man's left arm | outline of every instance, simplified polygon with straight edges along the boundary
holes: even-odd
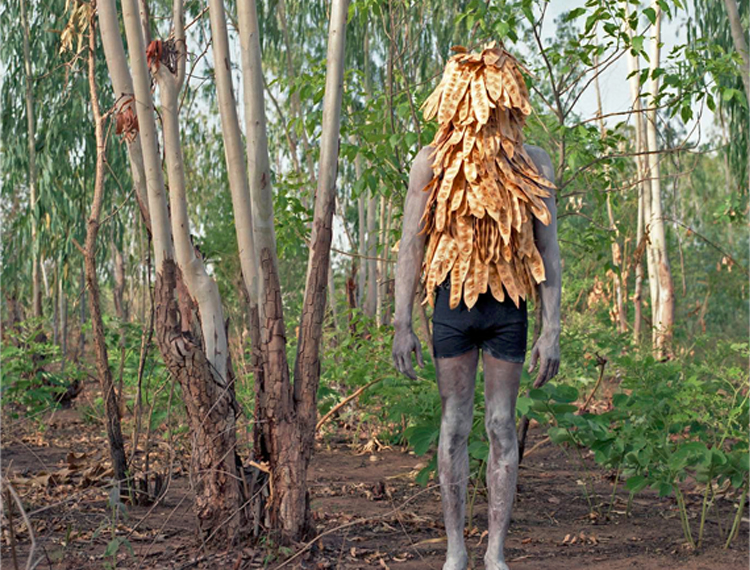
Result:
[[[534,223],[535,241],[544,263],[546,279],[537,286],[542,310],[542,325],[541,334],[532,348],[529,366],[530,373],[539,362],[539,369],[534,384],[535,388],[541,387],[558,373],[560,362],[560,351],[559,344],[560,334],[561,270],[560,251],[557,234],[557,218],[555,192],[553,188],[550,196],[543,199],[550,213],[550,223],[545,225],[535,218]],[[549,155],[543,150],[536,147],[527,148],[527,152],[541,174],[554,183],[554,169]]]

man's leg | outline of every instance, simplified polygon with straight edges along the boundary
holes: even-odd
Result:
[[[504,557],[504,544],[511,518],[511,512],[515,495],[518,466],[518,452],[515,421],[515,408],[523,364],[496,359],[485,351],[483,355],[485,387],[485,425],[490,444],[486,475],[489,494],[488,514],[489,524],[489,534],[487,550],[485,557],[485,566],[487,570],[508,570]]]
[[[436,359],[437,378],[442,405],[442,413],[438,452],[438,471],[441,489],[442,506],[447,537],[447,555],[443,570],[466,570],[468,558],[464,540],[466,493],[469,474],[469,461],[467,444],[472,425],[475,380],[478,360],[478,349],[472,350],[456,357]]]

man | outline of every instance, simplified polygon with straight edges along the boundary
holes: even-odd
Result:
[[[465,570],[468,558],[463,536],[469,464],[467,443],[472,424],[475,378],[481,348],[485,382],[485,424],[490,445],[487,467],[489,538],[484,559],[487,570],[508,570],[503,553],[516,488],[518,453],[515,423],[515,406],[526,350],[527,324],[526,297],[535,297],[542,307],[542,333],[532,348],[529,371],[540,363],[534,386],[539,388],[557,374],[559,366],[560,302],[561,276],[552,163],[544,150],[522,144],[521,129],[530,110],[526,87],[515,59],[493,42],[480,53],[469,54],[462,47],[449,61],[440,85],[424,105],[426,119],[437,116],[440,127],[431,145],[419,151],[411,170],[396,272],[396,299],[393,356],[396,369],[415,380],[412,352],[423,367],[421,344],[412,329],[411,315],[419,273],[425,273],[426,301],[433,305],[433,345],[442,410],[438,455],[438,470],[447,538],[447,558],[442,570]]]

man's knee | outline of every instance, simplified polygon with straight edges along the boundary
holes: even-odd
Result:
[[[517,447],[516,428],[514,418],[507,415],[502,415],[489,413],[485,418],[485,426],[491,446],[496,456],[511,456],[517,452]]]
[[[444,442],[451,451],[455,450],[467,445],[472,426],[471,407],[467,411],[465,406],[457,407],[450,407],[443,412],[441,423],[441,437],[444,438]]]

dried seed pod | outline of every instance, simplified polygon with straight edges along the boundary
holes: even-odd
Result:
[[[440,125],[432,142],[434,179],[424,189],[430,193],[423,217],[424,231],[429,237],[423,269],[427,288],[426,302],[433,303],[435,287],[451,274],[450,307],[455,308],[463,297],[468,307],[472,307],[479,296],[489,290],[496,299],[504,301],[506,293],[516,304],[536,292],[535,285],[545,279],[544,263],[534,241],[532,218],[548,225],[551,217],[544,201],[554,185],[540,174],[524,150],[522,129],[531,110],[528,91],[518,62],[500,46],[492,42],[479,53],[469,53],[461,45],[454,48],[457,53],[449,60],[440,83],[422,106],[426,120],[437,116]]]

